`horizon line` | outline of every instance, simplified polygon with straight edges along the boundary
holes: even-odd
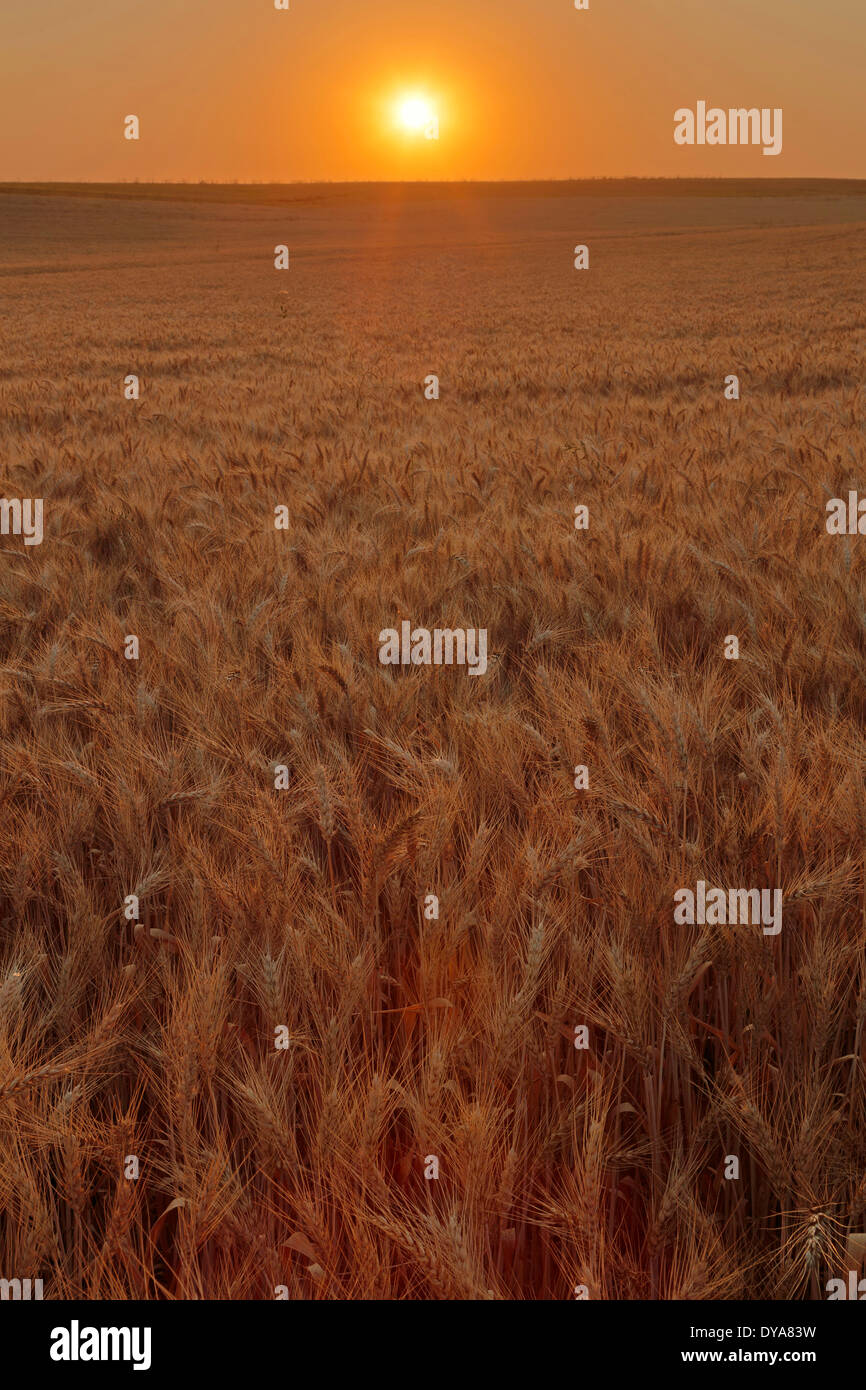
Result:
[[[21,186],[137,187],[246,187],[349,186],[457,185],[476,184],[517,185],[538,183],[675,182],[726,183],[796,183],[811,182],[834,183],[866,183],[866,176],[809,174],[793,175],[646,175],[606,175],[534,176],[525,178],[399,179],[254,179],[75,179],[0,179],[0,187]]]

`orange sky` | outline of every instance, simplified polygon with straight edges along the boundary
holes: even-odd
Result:
[[[226,180],[499,179],[676,175],[866,177],[866,106],[863,65],[866,48],[866,0],[589,0],[589,11],[575,11],[572,0],[291,0],[289,12],[276,12],[272,0],[35,0],[10,8],[0,22],[0,180]],[[779,157],[765,158],[758,147],[679,147],[673,142],[674,111],[701,99],[712,105],[784,108],[784,146]],[[390,111],[399,94],[419,90],[436,100],[441,124],[438,141],[396,131]],[[132,113],[142,121],[139,142],[123,140],[123,118]]]

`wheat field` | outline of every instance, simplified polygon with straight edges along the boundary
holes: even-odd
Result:
[[[635,184],[0,189],[0,451],[3,497],[44,498],[44,543],[0,536],[0,1274],[44,1279],[46,1298],[475,1300],[824,1298],[826,1280],[847,1270],[866,1227],[866,790],[866,576],[861,538],[826,534],[825,502],[864,486],[866,186]],[[488,630],[489,670],[380,665],[378,634],[402,622]],[[784,927],[674,924],[673,893],[698,882],[783,890]],[[574,270],[574,244],[589,245],[590,271]],[[290,247],[290,270],[274,270],[274,246]],[[140,376],[140,399],[124,399],[127,374]]]

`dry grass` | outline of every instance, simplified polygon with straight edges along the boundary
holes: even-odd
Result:
[[[863,541],[825,535],[824,499],[864,486],[864,196],[811,200],[420,196],[330,191],[288,207],[158,204],[3,195],[4,362],[0,377],[3,495],[46,498],[44,545],[3,537],[0,573],[0,1275],[45,1278],[47,1297],[270,1298],[279,1284],[294,1298],[570,1298],[579,1283],[595,1298],[819,1297],[866,1218],[863,1025],[866,1014],[866,624]],[[405,616],[420,624],[488,628],[490,671],[380,668],[376,635]],[[673,891],[698,880],[784,889],[784,929],[673,926]],[[591,244],[590,274],[570,269],[575,242]],[[141,374],[142,401],[123,402],[122,378]],[[292,246],[291,272],[272,270],[273,245]],[[722,399],[726,373],[741,375],[743,400]],[[589,504],[590,532],[573,532],[574,503]],[[423,401],[426,373],[441,375],[442,400]],[[722,659],[725,634],[740,635],[741,661]],[[141,660],[123,659],[125,634],[139,634]],[[290,790],[274,791],[272,766],[290,767]],[[439,921],[423,919],[424,894],[440,896]],[[141,922],[124,921],[123,900],[140,896]],[[290,531],[273,529],[276,504],[289,504]],[[577,763],[590,766],[589,792],[572,787]],[[725,1155],[740,1156],[740,1180],[724,1180]],[[572,1046],[579,1023],[590,1025],[590,1051]],[[140,1157],[139,1181],[123,1178],[127,1154]],[[423,1178],[428,1154],[440,1159],[439,1182]]]

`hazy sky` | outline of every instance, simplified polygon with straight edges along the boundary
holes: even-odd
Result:
[[[866,0],[590,0],[588,11],[575,11],[573,0],[291,0],[288,13],[266,0],[0,0],[0,180],[276,180],[434,178],[525,178],[642,175],[866,176]],[[783,108],[783,153],[766,158],[759,147],[676,146],[673,113],[700,100],[719,107]],[[434,103],[439,119],[439,140],[399,130],[392,115],[397,98],[419,91]],[[124,116],[140,117],[140,141],[123,139]]]

